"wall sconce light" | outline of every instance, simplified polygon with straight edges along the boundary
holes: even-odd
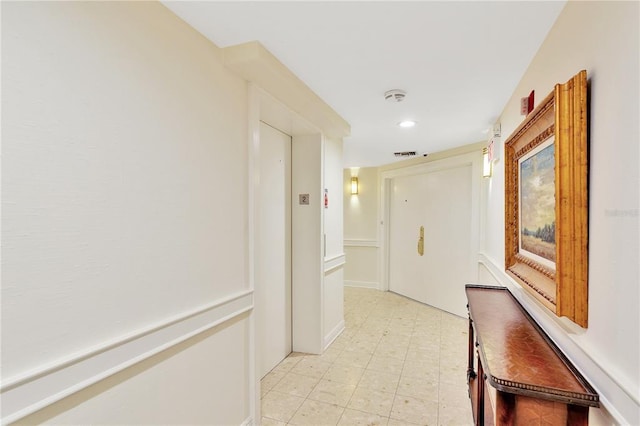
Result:
[[[355,177],[355,176],[351,178],[351,194],[353,195],[357,195],[358,193],[358,177]]]
[[[484,148],[483,149],[483,177],[487,178],[492,176],[492,165],[489,159],[489,155],[488,148],[486,147]]]

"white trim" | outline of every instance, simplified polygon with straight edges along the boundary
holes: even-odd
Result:
[[[390,197],[391,179],[383,176],[383,173],[378,173],[378,184],[380,192],[378,214],[378,240],[379,244],[378,257],[378,276],[380,290],[385,291],[389,291],[389,256],[388,243],[390,235],[389,227],[387,221],[390,216]]]
[[[276,57],[257,41],[252,41],[222,49],[224,57],[224,65],[246,80],[259,86],[271,94],[290,110],[296,111],[296,115],[314,124],[323,134],[335,138],[342,138],[350,135],[350,125],[302,81],[279,61]]]
[[[247,221],[248,225],[247,242],[247,270],[250,289],[254,291],[257,271],[256,264],[256,245],[260,239],[257,234],[259,219],[259,199],[257,195],[259,190],[260,172],[259,166],[260,144],[260,107],[259,103],[260,89],[253,84],[249,82],[247,86],[248,104],[248,166],[247,171],[248,195],[247,206],[248,214]],[[258,360],[256,337],[255,310],[252,310],[249,320],[249,336],[248,373],[249,411],[251,418],[261,418],[261,404],[259,403],[261,394]]]
[[[327,349],[333,342],[345,329],[345,321],[341,320],[327,336],[325,336],[324,340],[323,351]]]
[[[343,266],[346,262],[346,258],[344,253],[330,258],[324,258],[324,272],[325,274]]]
[[[347,247],[366,247],[377,248],[380,246],[378,240],[366,239],[345,239],[344,242],[344,246]]]
[[[254,418],[251,416],[250,416],[241,423],[240,426],[254,426]]]
[[[640,419],[640,399],[628,380],[618,374],[612,369],[605,369],[606,362],[589,353],[576,338],[581,335],[575,331],[576,326],[569,324],[569,320],[557,317],[527,294],[525,290],[507,275],[494,260],[484,253],[478,253],[478,263],[484,265],[487,269],[501,285],[507,287],[516,298],[575,366],[598,392],[602,408],[619,424],[637,424]],[[616,401],[615,405],[610,401]]]
[[[361,288],[368,288],[373,289],[380,290],[379,283],[377,282],[363,281],[345,280],[344,282],[344,286],[350,287]]]
[[[503,280],[498,277],[504,275],[504,277],[509,277],[501,271],[497,265],[497,263],[493,260],[486,254],[481,251],[478,255],[478,263],[486,267],[489,272],[496,280],[501,286],[505,287]]]
[[[209,303],[196,309],[179,314],[101,344],[44,365],[3,381],[1,386],[2,398],[2,424],[14,422],[20,419],[159,353],[167,349],[251,310],[253,306],[253,290],[245,290]]]

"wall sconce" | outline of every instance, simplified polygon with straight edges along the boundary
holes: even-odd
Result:
[[[492,165],[489,159],[489,152],[487,147],[486,147],[484,148],[483,149],[483,177],[487,178],[492,176]]]
[[[358,193],[358,177],[355,177],[355,176],[351,178],[351,194],[353,195],[357,195]]]

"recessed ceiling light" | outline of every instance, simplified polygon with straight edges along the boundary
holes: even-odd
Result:
[[[406,120],[399,122],[398,125],[403,128],[410,128],[415,126],[416,124],[416,122],[412,120]]]

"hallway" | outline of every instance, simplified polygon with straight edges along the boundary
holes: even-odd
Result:
[[[346,330],[321,356],[293,353],[269,373],[261,382],[262,396],[262,426],[276,425],[464,425],[473,423],[466,385],[467,320],[392,293],[360,288],[345,287],[345,314]]]

